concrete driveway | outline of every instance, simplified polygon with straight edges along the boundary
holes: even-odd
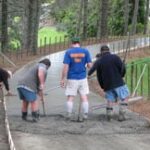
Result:
[[[128,111],[127,116],[127,120],[123,122],[118,122],[115,116],[117,112],[114,112],[114,117],[111,122],[108,122],[105,117],[105,109],[102,108],[94,111],[90,111],[88,120],[84,122],[77,122],[79,103],[79,97],[77,96],[75,101],[74,108],[74,121],[67,121],[64,116],[65,116],[65,106],[66,98],[64,93],[64,89],[60,88],[56,88],[55,90],[47,90],[58,86],[60,80],[62,65],[62,60],[64,53],[61,53],[49,56],[52,62],[52,66],[49,70],[46,86],[47,91],[45,90],[46,94],[45,97],[46,117],[42,116],[41,117],[38,123],[25,122],[21,120],[21,103],[18,97],[7,97],[7,108],[8,118],[10,123],[10,127],[13,139],[17,150],[77,150],[137,150],[146,150],[150,149],[150,126],[146,119],[139,115],[132,112]],[[29,65],[16,72],[11,82],[11,86],[16,94],[16,84],[19,77],[23,75],[28,69]],[[100,97],[91,92],[89,96],[90,107],[99,104],[104,103],[104,100]],[[42,115],[42,104],[40,108],[41,115]]]

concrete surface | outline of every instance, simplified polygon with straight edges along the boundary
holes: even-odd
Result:
[[[105,109],[99,109],[94,111],[90,111],[88,120],[80,123],[75,121],[66,121],[65,117],[65,106],[66,98],[64,93],[64,89],[58,88],[52,91],[46,92],[47,94],[45,97],[46,117],[41,116],[40,121],[37,123],[25,122],[21,120],[21,103],[18,97],[7,97],[7,108],[11,131],[17,150],[29,150],[27,149],[36,150],[101,150],[146,150],[150,149],[150,126],[148,122],[141,116],[132,112],[128,111],[127,116],[127,120],[123,122],[118,122],[116,116],[117,112],[114,112],[114,117],[111,122],[107,122],[105,115]],[[58,86],[59,84],[61,74],[63,53],[59,53],[61,54],[51,55],[50,58],[52,62],[52,66],[49,70],[49,72],[46,85],[46,89],[52,88]],[[19,76],[24,74],[28,69],[29,65],[18,71],[17,71],[11,82],[12,89],[16,92],[16,84]],[[90,107],[99,104],[104,103],[103,99],[91,92],[89,96]],[[77,119],[78,113],[79,102],[79,98],[77,95],[74,105],[74,118]],[[42,113],[42,105],[40,108],[41,115]]]

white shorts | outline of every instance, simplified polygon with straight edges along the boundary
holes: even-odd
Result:
[[[89,92],[89,88],[87,78],[86,79],[76,80],[67,80],[66,91],[65,92],[66,96],[76,96],[78,92],[80,95],[87,95]]]

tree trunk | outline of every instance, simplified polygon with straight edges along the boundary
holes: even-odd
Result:
[[[82,15],[83,9],[83,0],[80,0],[80,6],[78,14],[79,14],[78,18],[78,22],[76,30],[77,37],[78,36],[80,35],[80,31],[82,19],[83,13]]]
[[[146,9],[144,21],[144,34],[146,34],[147,30],[148,21],[149,13],[149,0],[146,0]]]
[[[33,3],[33,9],[31,10],[33,10],[32,14],[33,12],[32,21],[33,19],[32,26],[32,34],[31,39],[32,37],[31,44],[31,48],[34,54],[37,52],[38,44],[37,40],[38,42],[38,32],[39,24],[40,10],[40,4],[41,6],[40,0],[34,0]]]
[[[39,21],[40,5],[40,0],[29,0],[25,2],[25,6],[26,6],[25,10],[24,21],[24,29],[23,27],[24,33],[25,33],[23,37],[24,41],[23,45],[24,49],[29,50],[27,51],[31,51],[35,54],[36,54],[37,48],[38,33]]]
[[[88,27],[87,22],[88,8],[88,0],[84,0],[84,8],[83,21],[83,39],[86,39],[87,37],[87,25]]]
[[[101,39],[103,36],[104,38],[107,37],[108,33],[107,21],[108,17],[108,6],[109,0],[101,0],[101,14],[100,29],[100,35]]]
[[[128,30],[129,16],[129,0],[124,0],[124,35],[127,35]]]
[[[4,52],[8,49],[8,21],[7,23],[8,19],[8,13],[7,12],[8,8],[7,4],[7,0],[2,0],[2,13],[1,28],[1,51]]]
[[[136,34],[136,32],[137,20],[138,12],[139,4],[139,0],[135,0],[134,12],[132,21],[131,32],[130,30],[131,34],[132,35]]]
[[[101,21],[101,15],[98,16],[97,25],[97,37],[100,37],[100,34],[101,30],[100,32],[101,28],[100,29]],[[98,8],[99,12],[98,10],[99,13],[97,14],[101,14],[101,0],[99,0],[99,10]]]

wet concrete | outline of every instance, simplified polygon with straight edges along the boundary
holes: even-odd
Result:
[[[11,130],[15,145],[18,150],[29,150],[27,149],[36,150],[96,150],[102,149],[105,150],[132,150],[145,150],[150,149],[150,127],[148,122],[141,116],[132,112],[128,111],[127,116],[127,120],[123,122],[118,122],[114,111],[114,117],[111,122],[107,122],[105,115],[105,109],[99,109],[94,111],[90,111],[88,120],[84,122],[75,122],[78,116],[79,98],[77,95],[74,104],[74,121],[67,121],[64,116],[65,116],[65,106],[66,98],[64,93],[64,89],[60,88],[50,91],[48,89],[58,86],[60,79],[62,66],[62,62],[64,51],[50,56],[48,56],[52,62],[52,66],[49,70],[49,72],[46,84],[46,90],[45,101],[46,117],[41,116],[40,120],[38,123],[25,122],[21,120],[21,103],[18,97],[7,97],[7,108]],[[11,82],[11,85],[15,93],[16,91],[16,84],[19,77],[23,75],[28,69],[29,65],[16,72]],[[104,103],[104,99],[90,92],[89,97],[90,107],[102,103]],[[89,48],[94,58],[99,49],[99,45],[94,46],[96,47]],[[41,104],[40,109],[41,115],[43,114],[42,106]],[[29,120],[31,120],[31,116],[29,116]]]

